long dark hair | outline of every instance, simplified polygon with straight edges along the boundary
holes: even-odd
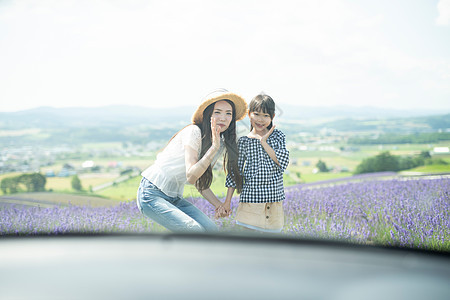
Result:
[[[273,120],[275,113],[275,103],[273,99],[269,96],[264,94],[259,94],[252,99],[249,105],[249,113],[254,112],[261,112],[267,114],[269,114],[272,120]],[[273,122],[271,121],[270,125],[266,128],[270,130],[273,126]],[[253,126],[251,126],[251,130],[253,130]]]
[[[229,100],[224,100],[232,106],[232,119],[228,128],[220,135],[224,136],[226,149],[223,166],[225,171],[233,176],[236,183],[237,192],[240,193],[242,189],[243,181],[237,164],[238,158],[238,150],[236,142],[236,112],[234,103]],[[203,112],[203,118],[201,123],[193,123],[201,129],[201,140],[202,144],[200,154],[200,159],[202,158],[212,145],[211,118],[216,101],[207,107]],[[213,175],[211,165],[209,165],[207,169],[194,185],[200,190],[204,190],[210,187],[213,179]]]

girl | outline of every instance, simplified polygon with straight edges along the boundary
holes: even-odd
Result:
[[[192,124],[184,128],[172,138],[162,152],[158,154],[154,164],[142,172],[142,178],[137,195],[137,205],[142,213],[168,229],[172,231],[213,231],[217,230],[215,223],[196,207],[182,198],[185,183],[194,184],[204,198],[215,207],[217,216],[227,215],[222,204],[209,188],[213,178],[212,167],[225,148],[224,168],[230,173],[237,174],[235,180],[241,181],[237,165],[236,122],[246,116],[247,104],[243,98],[225,90],[217,90],[207,96],[197,109],[192,118]]]
[[[246,136],[239,138],[238,145],[239,154],[238,165],[240,173],[243,177],[243,187],[241,192],[239,183],[237,182],[233,172],[228,173],[226,183],[228,189],[224,207],[229,214],[232,195],[237,187],[237,193],[241,193],[239,205],[236,213],[236,223],[246,228],[267,232],[280,232],[284,225],[284,214],[282,206],[282,202],[285,198],[283,183],[283,173],[289,164],[289,152],[286,148],[285,135],[273,125],[273,119],[275,115],[275,104],[272,98],[267,95],[260,94],[253,98],[249,106],[249,115],[251,126],[251,132]]]

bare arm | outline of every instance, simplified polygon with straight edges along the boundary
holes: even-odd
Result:
[[[229,216],[231,213],[231,200],[233,196],[235,189],[236,188],[230,187],[227,189],[227,193],[225,201],[223,207],[224,205],[225,210]]]
[[[202,175],[211,163],[213,158],[218,151],[212,146],[203,157],[203,158],[197,161],[197,151],[192,148],[188,146],[185,146],[186,175],[189,183],[194,184]],[[210,203],[215,207],[216,213],[216,218],[230,215],[225,210],[222,203],[212,191],[209,187],[208,189],[204,190],[199,190],[200,194]]]
[[[216,208],[214,209],[220,208],[218,207],[222,206],[222,203],[212,191],[210,188],[209,188],[202,191],[199,190],[200,194],[210,203]]]
[[[210,148],[200,160],[198,160],[198,155],[197,151],[192,148],[188,146],[185,146],[185,154],[186,176],[187,180],[190,184],[194,184],[203,174],[211,163],[219,148],[212,146]]]
[[[219,134],[220,127],[216,126],[216,123],[214,119],[211,120],[212,141],[212,145],[200,160],[198,160],[198,152],[194,149],[188,146],[185,146],[185,155],[186,177],[188,182],[194,185],[197,181],[211,164],[220,147],[220,132]]]

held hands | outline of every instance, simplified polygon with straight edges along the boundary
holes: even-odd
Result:
[[[229,217],[231,213],[231,199],[233,195],[235,188],[228,187],[227,194],[225,201],[222,204],[219,200],[218,205],[216,208],[215,214],[215,218],[217,219],[221,217]]]
[[[227,208],[225,204],[223,205],[219,205],[215,210],[215,219],[221,218],[224,217],[229,217],[231,213],[231,210],[229,206]]]

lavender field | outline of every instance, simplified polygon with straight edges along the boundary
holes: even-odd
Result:
[[[301,237],[344,240],[353,243],[400,246],[443,251],[450,251],[450,178],[436,178],[434,179],[401,179],[375,180],[351,183],[343,183],[326,187],[318,186],[299,185],[286,188],[286,199],[284,203],[286,218],[283,234]],[[47,234],[53,235],[73,232],[80,233],[111,233],[115,232],[126,233],[166,232],[164,228],[141,215],[136,206],[135,201],[121,203],[115,207],[59,206],[47,208],[16,206],[0,207],[0,235],[24,235]],[[235,224],[234,217],[216,220],[219,227],[225,231],[239,230]],[[213,208],[202,198],[191,198],[190,200],[213,219]],[[231,203],[236,210],[238,197]]]

